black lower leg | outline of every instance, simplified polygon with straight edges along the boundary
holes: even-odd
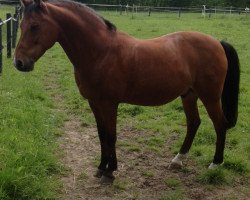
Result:
[[[219,133],[217,133],[216,149],[216,151],[214,157],[213,163],[218,164],[224,163],[223,162],[224,153],[225,141],[226,135],[226,131],[222,131]]]
[[[108,157],[107,155],[108,161],[108,166],[105,173],[104,174],[109,176],[111,176],[109,175],[114,176],[112,175],[113,171],[117,170],[117,161],[115,145],[116,141],[116,135],[108,135],[106,138],[107,143],[107,147]]]
[[[190,123],[188,123],[187,132],[185,139],[181,148],[180,151],[181,154],[187,154],[190,149],[194,139],[196,133],[201,122],[200,123],[200,119],[197,119],[197,120]]]
[[[98,167],[98,169],[102,170],[106,170],[108,164],[108,160],[109,160],[107,156],[103,155],[103,152],[101,156],[101,161]]]
[[[110,171],[114,171],[117,170],[117,162],[116,153],[114,152],[109,158],[108,168],[106,168]]]
[[[183,108],[186,116],[187,126],[187,133],[185,139],[181,148],[180,151],[181,154],[187,154],[190,149],[194,138],[199,126],[201,122],[200,119],[197,105],[197,101],[198,97],[197,96],[193,91],[189,90],[188,94],[184,97],[182,97]]]
[[[105,132],[103,128],[98,124],[97,127],[98,125],[98,133],[101,146],[101,160],[100,164],[98,168],[100,170],[104,170],[102,171],[106,170],[108,163],[108,157],[105,153]]]
[[[104,153],[104,142],[101,142],[101,161],[98,167],[98,169],[95,175],[96,177],[101,178],[107,168],[108,162],[108,158]]]

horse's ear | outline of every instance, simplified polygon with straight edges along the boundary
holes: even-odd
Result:
[[[44,6],[43,5],[43,1],[41,0],[34,0],[35,4],[40,7]]]
[[[45,12],[47,11],[46,6],[46,5],[43,0],[34,0],[35,5]]]
[[[21,0],[21,4],[25,7],[31,4],[32,3],[34,2],[31,0]]]

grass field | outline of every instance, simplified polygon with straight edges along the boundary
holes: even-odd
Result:
[[[56,199],[61,186],[59,178],[61,173],[65,173],[59,161],[57,139],[63,131],[61,127],[68,114],[79,116],[83,127],[91,127],[95,125],[93,116],[86,101],[83,101],[76,87],[73,76],[73,68],[58,44],[48,51],[38,62],[33,73],[21,73],[15,70],[10,60],[5,59],[3,73],[0,77],[0,102],[1,106],[0,125],[0,199]],[[250,58],[250,39],[249,34],[250,18],[243,17],[227,17],[223,16],[209,19],[204,19],[197,15],[188,14],[179,18],[171,15],[155,14],[150,17],[142,14],[135,16],[133,20],[129,15],[121,16],[115,13],[105,12],[99,13],[117,25],[118,29],[139,38],[150,38],[177,31],[187,30],[200,31],[212,35],[220,40],[225,40],[232,44],[237,50],[241,61],[241,78],[238,126],[228,132],[225,151],[225,162],[224,167],[208,172],[207,167],[212,160],[215,147],[215,135],[214,130],[202,104],[199,105],[202,122],[189,155],[189,162],[195,169],[195,173],[188,178],[188,182],[180,177],[160,181],[164,184],[159,195],[158,199],[191,199],[189,192],[189,186],[196,183],[201,191],[208,190],[209,194],[221,192],[221,199],[247,199],[250,195],[249,185],[250,171],[250,88],[249,84],[250,70],[249,64]],[[118,129],[119,133],[128,129],[135,130],[137,134],[133,137],[118,141],[118,147],[129,154],[138,153],[145,154],[149,151],[157,161],[159,157],[167,164],[168,160],[164,160],[164,153],[168,152],[173,155],[178,151],[185,135],[185,119],[180,99],[161,107],[143,107],[128,105],[119,106]],[[133,186],[130,176],[125,179],[118,177],[111,191],[117,194],[134,193],[126,199],[141,199],[141,195]],[[156,178],[157,170],[153,166],[137,170],[147,181]],[[58,103],[53,99],[58,93],[64,97],[60,100],[60,104],[65,107],[65,113],[58,112]],[[10,8],[0,8],[0,16],[5,16],[5,12]],[[187,166],[183,170],[184,175],[193,170]],[[49,90],[48,83],[56,86]],[[171,146],[166,146],[172,137]],[[149,187],[148,192],[154,189]]]
[[[57,134],[57,127],[62,125],[62,117],[53,111],[54,105],[44,87],[44,80],[41,73],[31,74],[23,74],[14,69],[11,59],[6,59],[6,47],[4,50],[3,73],[0,77],[0,103],[1,107],[0,116],[0,200],[43,199],[52,199],[56,197],[56,191],[60,184],[55,176],[61,169],[60,164],[55,155],[55,134]],[[4,16],[7,11],[13,11],[12,7],[0,6],[0,16]],[[6,43],[6,37],[3,37],[5,47]],[[5,24],[2,31],[7,30]]]

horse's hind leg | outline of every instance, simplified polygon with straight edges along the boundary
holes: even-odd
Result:
[[[212,121],[215,129],[217,138],[216,141],[216,149],[213,161],[214,162],[210,164],[209,168],[213,168],[217,166],[218,165],[223,163],[223,157],[225,144],[227,125],[228,127],[227,122],[224,116],[224,114],[222,108],[221,101],[219,100],[215,101],[209,102],[203,102]]]
[[[186,116],[187,126],[187,133],[184,141],[179,153],[178,153],[172,161],[170,167],[172,168],[177,167],[181,167],[182,165],[182,161],[186,156],[190,149],[194,138],[199,126],[201,121],[200,120],[199,114],[197,106],[197,101],[198,97],[197,96],[194,92],[190,90],[188,94],[182,97],[183,108]]]

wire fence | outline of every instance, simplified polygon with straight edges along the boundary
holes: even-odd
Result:
[[[11,5],[15,5],[20,4],[20,1],[16,0],[0,0],[0,4]]]
[[[180,18],[183,15],[187,13],[195,13],[200,14],[203,18],[207,17],[209,18],[213,15],[221,14],[226,15],[234,15],[245,16],[247,17],[250,13],[250,11],[248,7],[244,8],[230,7],[208,7],[204,5],[197,7],[155,7],[149,6],[127,5],[119,5],[99,4],[85,4],[90,7],[91,7],[96,10],[103,11],[114,11],[119,14],[122,15],[127,14],[131,14],[132,18],[137,14],[142,13],[146,14],[146,15],[150,16],[157,13],[167,13],[176,14],[176,16]]]
[[[4,49],[6,49],[7,58],[11,58],[12,53],[12,49],[16,47],[16,42],[18,29],[19,25],[19,21],[22,17],[22,10],[21,6],[16,6],[15,8],[15,12],[12,16],[11,12],[6,14],[6,18],[3,22],[1,18],[0,19],[0,74],[2,74],[3,60]],[[3,36],[5,35],[3,27],[6,26],[6,42],[4,42]]]

